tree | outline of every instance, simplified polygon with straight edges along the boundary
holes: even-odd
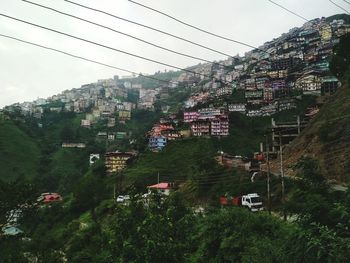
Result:
[[[347,74],[349,78],[350,76],[350,34],[345,34],[347,35],[342,36],[339,43],[334,49],[334,54],[330,63],[330,68],[333,74],[339,78],[344,78]]]
[[[68,125],[65,125],[62,129],[60,134],[61,138],[62,141],[65,142],[73,142],[75,138],[75,133],[73,129],[70,125],[66,124]]]

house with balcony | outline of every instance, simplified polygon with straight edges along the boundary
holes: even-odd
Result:
[[[210,122],[203,120],[201,121],[196,121],[191,123],[190,126],[192,135],[196,137],[209,137],[210,135]]]
[[[321,78],[321,94],[322,96],[326,96],[334,94],[341,85],[341,84],[337,78],[332,76],[326,76]]]
[[[228,111],[231,112],[237,112],[245,114],[246,110],[246,105],[242,103],[237,103],[239,104],[229,104],[228,107]]]
[[[320,36],[322,41],[325,42],[329,42],[332,38],[333,34],[331,26],[328,24],[322,24],[324,25],[320,26],[319,31]]]
[[[321,95],[321,88],[322,82],[321,84],[321,79],[318,74],[310,73],[308,73],[297,79],[295,84],[295,88],[300,89],[302,90],[304,94],[319,95]]]
[[[107,152],[105,155],[105,164],[107,171],[107,173],[114,173],[119,172],[126,168],[128,164],[128,163],[134,155],[133,153],[127,152],[121,152],[117,151],[115,152]]]
[[[201,120],[208,120],[213,119],[226,113],[226,109],[224,108],[216,108],[210,107],[208,108],[203,108],[199,110],[198,111],[199,115],[198,119]]]
[[[247,100],[247,102],[255,104],[256,103],[260,103],[262,100],[263,96],[263,92],[262,90],[248,91],[249,90],[245,91],[245,97]]]
[[[165,136],[161,135],[154,135],[149,137],[149,142],[148,144],[151,151],[156,152],[163,150],[166,147],[167,143],[167,138]]]
[[[194,111],[190,112],[184,112],[184,122],[186,123],[190,123],[194,121],[197,121],[200,114],[198,112]]]
[[[257,77],[255,81],[256,83],[256,87],[258,90],[262,90],[267,87],[270,87],[270,81],[268,77],[267,76],[263,76],[261,77]]]
[[[229,122],[227,114],[226,116],[221,116],[211,120],[210,123],[210,130],[211,136],[228,136],[229,134]]]
[[[122,110],[118,112],[118,119],[120,123],[125,123],[125,122],[130,120],[131,118],[131,111],[126,110]]]
[[[287,85],[285,79],[276,79],[271,82],[272,91],[273,91],[274,98],[281,98],[287,96],[289,92],[288,86]]]
[[[263,98],[264,102],[269,103],[272,101],[273,101],[274,97],[273,95],[273,91],[272,87],[266,87],[265,89],[264,87],[263,94]]]
[[[216,96],[219,97],[223,97],[228,96],[232,94],[232,87],[228,86],[224,86],[219,88],[216,90]]]
[[[166,130],[162,132],[162,135],[167,138],[167,141],[173,141],[178,140],[182,138],[181,134],[177,131],[173,130]]]

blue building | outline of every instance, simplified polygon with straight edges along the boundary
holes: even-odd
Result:
[[[163,136],[151,136],[149,139],[149,148],[153,151],[160,151],[166,146],[167,142],[167,138]]]

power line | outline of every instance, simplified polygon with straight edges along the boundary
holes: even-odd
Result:
[[[198,27],[183,21],[168,14],[164,12],[160,11],[156,9],[137,2],[131,0],[127,0],[130,2],[134,4],[138,5],[154,12],[158,13],[171,19],[175,21],[191,28],[195,29],[199,31],[218,38],[222,39],[248,47],[255,49],[256,49],[265,53],[269,53],[256,47],[246,43],[230,38],[223,36],[217,34]]]
[[[54,12],[70,17],[96,26],[101,27],[114,32],[128,37],[139,41],[155,47],[172,53],[190,58],[215,65],[220,65],[225,67],[226,65],[217,62],[213,62],[209,60],[187,54],[170,49],[156,44],[126,33],[116,30],[112,28],[80,17],[60,11],[56,9],[43,5],[33,2],[26,0],[21,0],[24,2],[53,11]]]
[[[328,1],[330,2],[336,6],[344,11],[348,14],[350,14],[350,12],[348,11],[344,8],[331,0]]]
[[[221,179],[223,180],[218,179],[220,180],[205,181],[205,180],[203,181],[199,179],[194,180],[190,178],[188,178],[181,180],[179,179],[175,180],[170,177],[167,180],[179,183],[183,183],[188,182],[200,185],[211,185],[219,183],[237,183],[238,186],[245,185],[253,185],[265,183],[265,181],[249,182],[239,182],[241,181],[235,182],[235,180],[240,179],[236,177],[226,178]],[[163,176],[162,178],[164,178]]]
[[[283,6],[282,5],[275,2],[271,0],[268,0],[268,1],[281,8],[294,15],[302,19],[307,22],[309,21],[308,19],[304,17],[289,9]]]
[[[68,0],[64,0],[64,1],[77,6],[83,7],[83,8],[91,10],[117,19],[143,27],[156,32],[161,33],[163,34],[186,42],[200,47],[209,50],[218,54],[223,55],[228,57],[232,57],[232,55],[219,51],[204,45],[198,43],[170,33],[164,31],[150,26],[124,18],[115,15],[102,10],[97,9],[84,5]]]
[[[350,4],[350,2],[346,0],[343,0],[344,2]]]
[[[6,38],[14,40],[31,45],[36,46],[41,48],[59,53],[75,58],[90,62],[96,64],[115,69],[133,74],[138,75],[138,76],[154,80],[167,83],[173,83],[175,82],[160,79],[150,76],[144,75],[141,73],[136,73],[136,72],[121,68],[104,63],[94,60],[83,57],[57,49],[49,47],[39,44],[24,40],[19,38],[13,37],[8,35],[0,34],[0,36]]]
[[[99,43],[79,37],[66,33],[53,29],[33,23],[13,17],[0,13],[0,17],[1,16],[17,21],[27,24],[59,34],[72,38],[91,44],[108,49],[121,53],[151,62],[169,67],[175,68],[179,70],[208,78],[212,78],[211,76],[202,73],[198,73],[194,71],[186,69],[166,63],[135,54],[115,48]],[[214,77],[213,78],[215,79],[225,84],[229,84],[221,80]]]

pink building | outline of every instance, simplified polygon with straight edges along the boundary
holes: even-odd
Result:
[[[211,135],[214,136],[228,136],[229,134],[229,125],[228,116],[221,116],[211,120]]]
[[[188,123],[192,122],[197,121],[200,114],[197,112],[184,112],[184,122]]]
[[[194,136],[198,137],[203,136],[210,136],[210,123],[207,121],[196,121],[191,123],[191,131],[193,135]]]

